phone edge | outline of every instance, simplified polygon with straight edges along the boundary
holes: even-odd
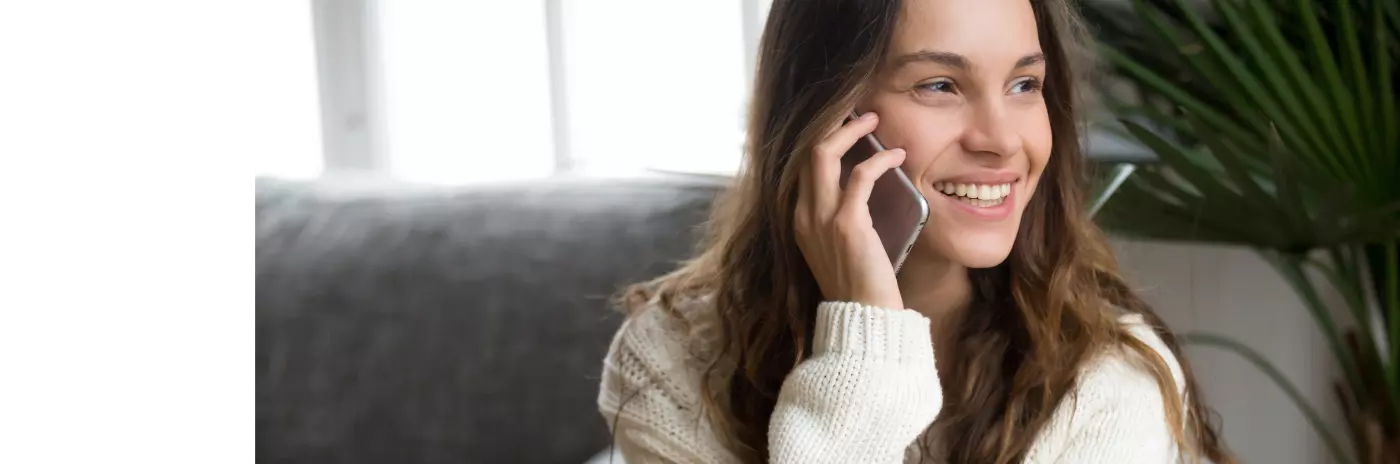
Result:
[[[918,190],[904,172],[897,167],[892,169],[900,183],[904,188],[914,195],[917,200],[917,210],[919,214],[919,221],[907,240],[903,244],[903,250],[898,255],[896,261],[893,263],[894,271],[897,275],[903,265],[926,224],[930,216],[930,207],[927,199]]]

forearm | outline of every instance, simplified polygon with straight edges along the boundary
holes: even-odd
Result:
[[[935,367],[928,320],[916,312],[872,307],[851,303],[825,302],[819,307],[812,356],[797,367],[784,381],[769,429],[771,463],[853,462],[902,462],[904,450],[933,420],[941,407],[942,395]]]

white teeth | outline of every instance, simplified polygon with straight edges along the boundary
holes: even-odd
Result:
[[[990,207],[1002,204],[1005,200],[1005,198],[991,199],[973,199],[965,197],[955,197],[960,201],[965,202],[977,207]]]
[[[950,196],[961,197],[978,206],[993,206],[1002,202],[1011,192],[1011,183],[995,184],[970,184],[947,182],[937,182],[933,184],[934,189]]]

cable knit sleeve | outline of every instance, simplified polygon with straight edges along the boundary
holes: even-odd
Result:
[[[768,431],[770,463],[902,463],[905,448],[935,419],[942,402],[930,339],[928,319],[913,311],[876,308],[853,303],[825,302],[819,306],[811,356],[790,373],[782,385]],[[687,344],[694,334],[676,326],[674,319],[653,308],[628,321],[615,338],[605,364],[598,406],[614,431],[614,442],[628,464],[665,463],[726,463],[739,461],[717,438],[701,408],[699,393],[703,368],[694,362],[695,347]]]
[[[934,420],[942,405],[942,394],[936,372],[928,319],[914,311],[886,309],[845,302],[826,302],[819,305],[811,357],[801,363],[784,381],[769,429],[769,446],[772,463],[898,463],[903,461],[904,451]]]

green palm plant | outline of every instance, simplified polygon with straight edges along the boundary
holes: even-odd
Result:
[[[1085,9],[1116,89],[1104,100],[1125,134],[1150,149],[1159,162],[1140,166],[1104,205],[1097,218],[1104,227],[1119,234],[1153,239],[1238,244],[1255,249],[1294,287],[1323,333],[1343,375],[1336,383],[1337,400],[1347,424],[1346,437],[1327,428],[1316,411],[1262,354],[1226,337],[1206,333],[1184,334],[1184,341],[1234,351],[1263,370],[1295,401],[1339,462],[1400,463],[1400,262],[1400,130],[1395,86],[1400,83],[1400,0],[1132,0],[1131,7],[1100,4]],[[1342,319],[1323,299],[1323,286],[1331,286],[1343,296]]]

